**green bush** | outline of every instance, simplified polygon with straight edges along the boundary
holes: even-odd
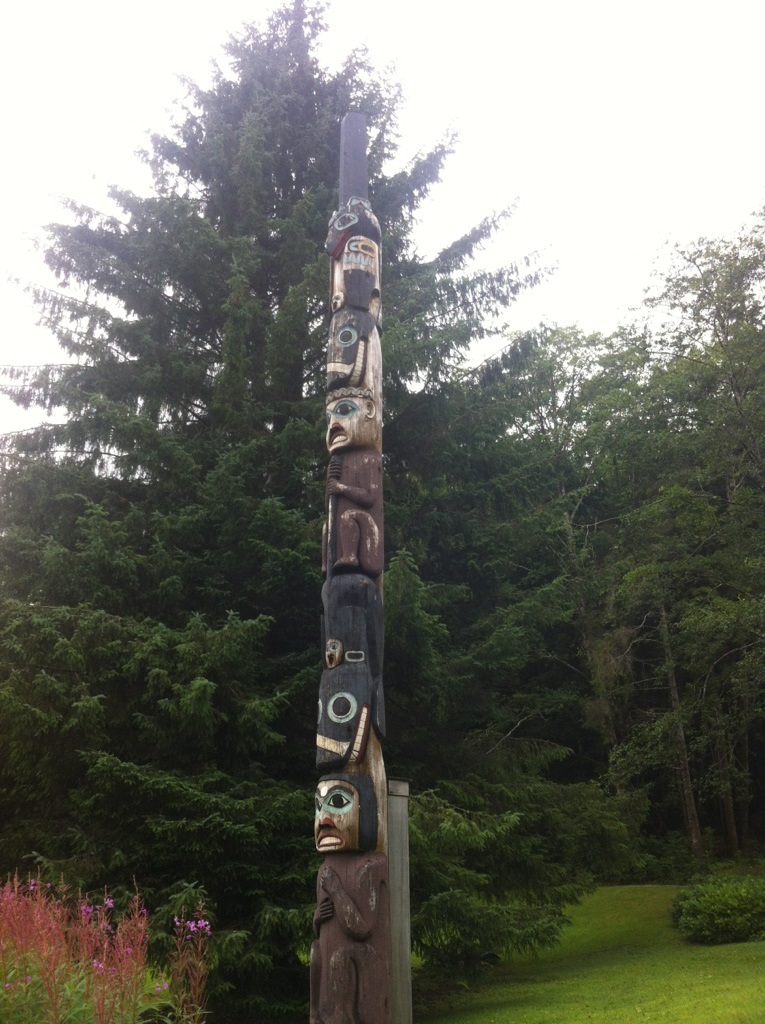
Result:
[[[709,879],[678,893],[672,908],[672,920],[683,936],[693,942],[713,944],[748,941],[765,937],[765,879],[752,877],[738,878],[718,878]]]

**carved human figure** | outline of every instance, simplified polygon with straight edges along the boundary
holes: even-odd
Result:
[[[387,857],[380,853],[341,853],[327,855],[317,877],[317,908],[314,918],[314,929],[317,936],[311,947],[311,991],[310,1024],[390,1024],[390,923]]]
[[[383,571],[383,521],[382,458],[380,453],[373,450],[354,450],[334,454],[328,466],[327,489],[327,529],[323,559],[325,571],[331,565],[333,572],[361,572],[375,578]],[[331,539],[331,551],[328,546]]]
[[[330,454],[350,448],[371,448],[377,451],[381,450],[382,419],[380,403],[375,401],[371,387],[362,389],[349,387],[334,390],[328,394],[326,409],[327,426],[326,443]]]

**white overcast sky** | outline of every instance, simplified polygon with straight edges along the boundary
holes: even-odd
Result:
[[[426,254],[487,214],[517,200],[517,211],[489,255],[496,264],[534,250],[557,271],[551,280],[514,308],[509,325],[522,329],[543,320],[608,332],[638,304],[664,243],[735,232],[765,203],[765,4],[760,0],[628,2],[624,0],[473,0],[461,4],[423,0],[386,0],[377,4],[330,0],[323,61],[334,67],[351,48],[364,44],[381,67],[393,64],[406,98],[401,120],[403,152],[408,156],[431,145],[452,127],[460,134],[458,149],[421,219],[420,249]],[[204,84],[226,38],[247,21],[263,21],[275,0],[218,0],[196,7],[187,0],[137,0],[124,4],[76,0],[31,0],[0,15],[3,36],[0,85],[4,99],[3,228],[0,263],[5,341],[0,363],[31,363],[57,359],[57,350],[36,328],[28,299],[5,278],[42,279],[41,255],[33,248],[44,224],[59,218],[60,195],[99,206],[110,183],[147,192],[150,182],[134,152],[145,144],[147,132],[166,128],[174,101],[182,97],[181,75]],[[0,408],[0,431],[20,423]]]

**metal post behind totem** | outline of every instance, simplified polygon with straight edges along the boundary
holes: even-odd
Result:
[[[410,920],[409,847],[408,820],[409,781],[391,778],[388,783],[389,874],[391,914],[391,1016],[394,1024],[412,1024],[411,924]]]

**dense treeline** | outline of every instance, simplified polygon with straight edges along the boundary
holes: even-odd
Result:
[[[358,53],[332,74],[315,60],[322,11],[298,0],[229,43],[226,64],[208,90],[193,89],[173,134],[152,140],[153,196],[112,191],[112,214],[72,205],[70,223],[52,226],[46,258],[58,285],[36,293],[42,316],[72,360],[62,365],[17,370],[5,389],[21,404],[65,411],[58,421],[4,439],[0,579],[0,868],[39,865],[85,887],[138,884],[160,921],[204,895],[216,930],[213,1020],[301,1019],[308,992],[305,959],[317,861],[311,837],[315,698],[319,673],[320,547],[324,483],[322,378],[326,335],[326,220],[336,204],[340,118],[351,106],[365,111],[370,127],[371,198],[385,231],[386,682],[389,774],[412,779],[413,931],[418,948],[431,965],[470,969],[483,951],[531,948],[555,940],[567,905],[596,877],[642,877],[661,870],[661,852],[676,834],[700,858],[722,843],[732,852],[765,834],[763,679],[763,283],[765,224],[733,243],[701,243],[683,254],[654,302],[667,326],[604,338],[548,327],[510,340],[500,357],[466,371],[466,349],[536,276],[528,267],[472,272],[471,256],[504,218],[492,216],[429,262],[418,257],[412,234],[417,206],[436,183],[450,147],[440,144],[391,177],[397,91]]]

